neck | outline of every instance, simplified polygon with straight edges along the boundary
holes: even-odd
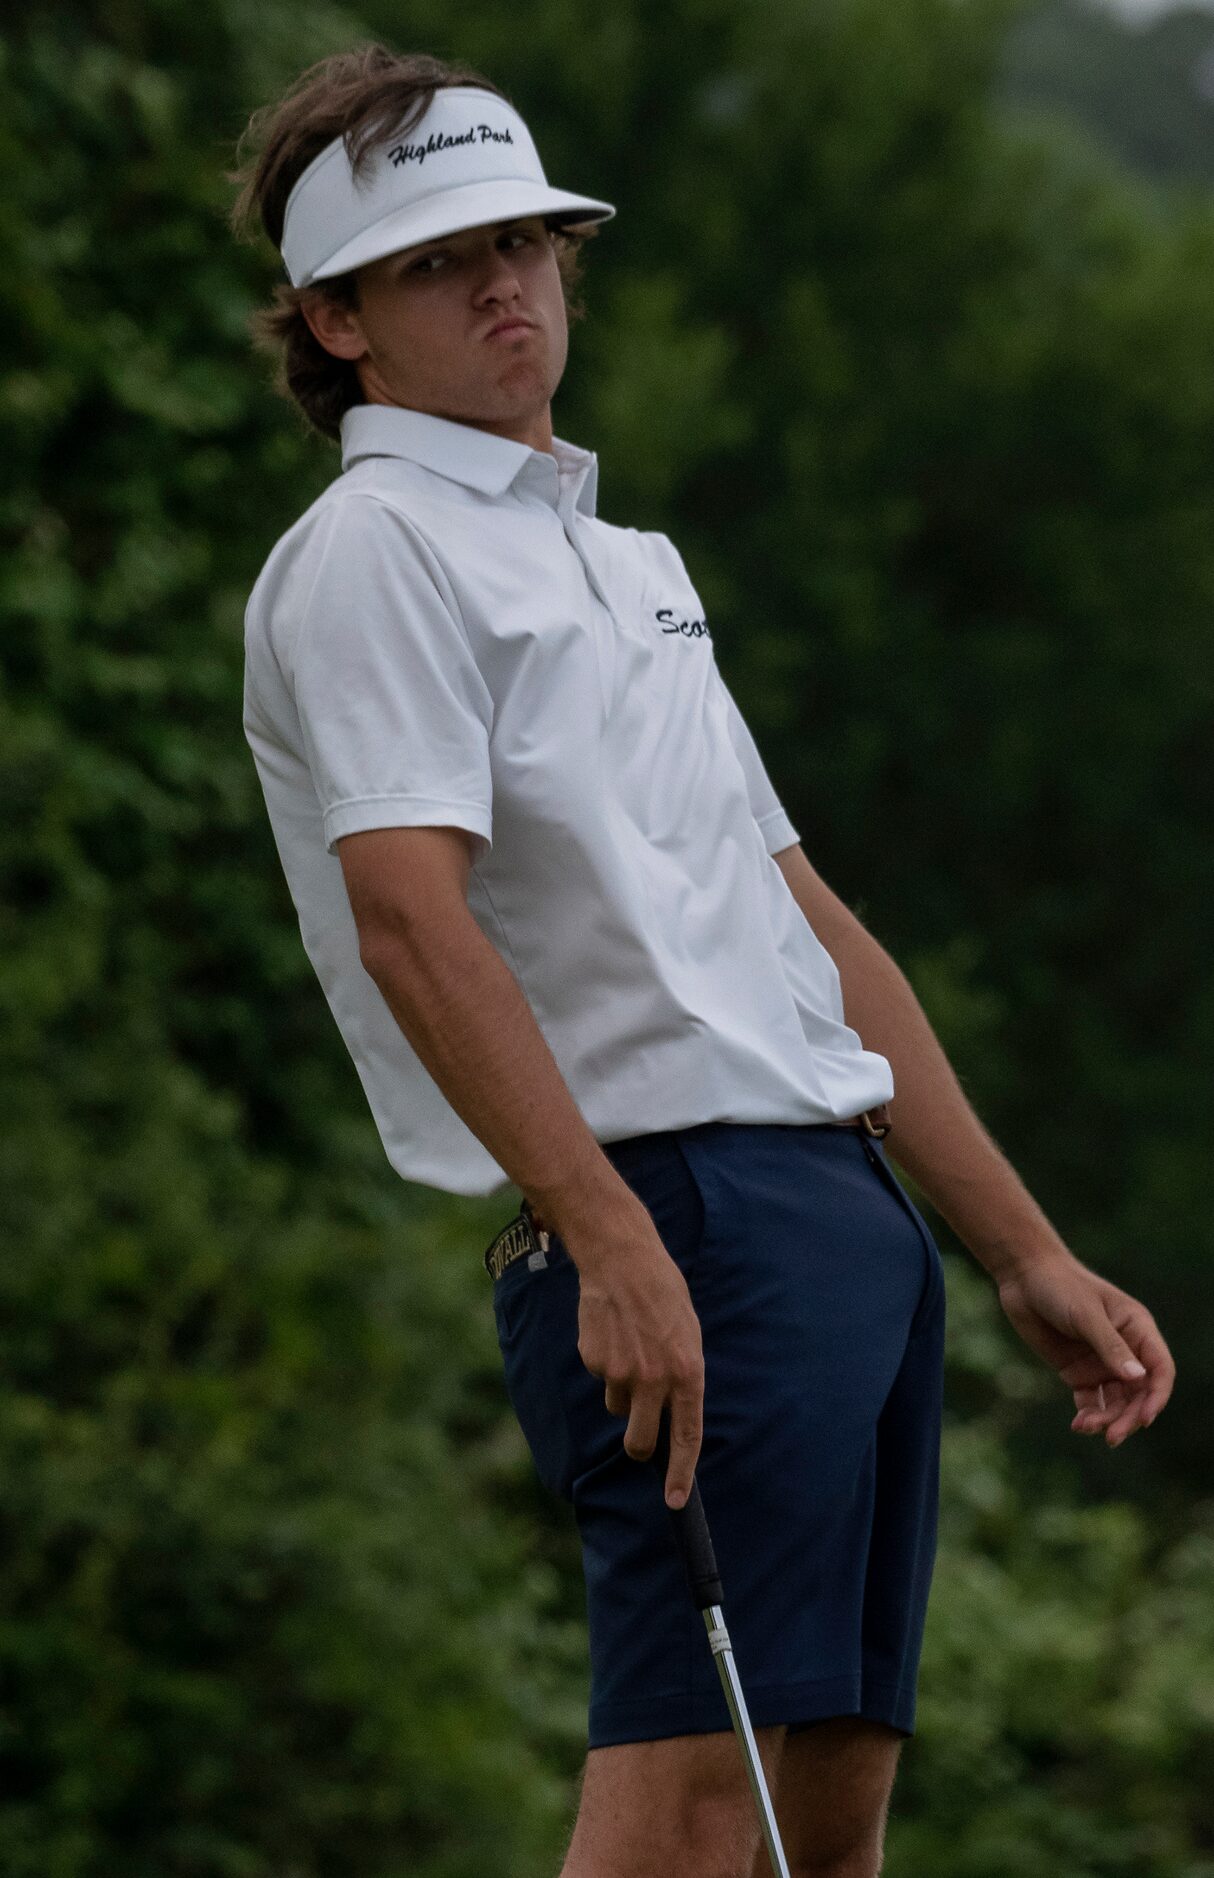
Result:
[[[368,403],[410,408],[525,444],[529,447],[555,456],[550,402],[533,412],[501,420],[470,418],[429,405],[404,405],[401,400],[388,396],[378,384],[365,386],[365,396]]]
[[[555,455],[550,407],[546,406],[528,419],[498,420],[455,419],[467,423],[472,427],[528,445],[532,449]]]

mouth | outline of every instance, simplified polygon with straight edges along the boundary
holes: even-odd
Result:
[[[536,329],[534,323],[521,317],[515,317],[503,321],[490,330],[485,338],[491,339],[498,338],[507,339],[521,336],[525,333]]]

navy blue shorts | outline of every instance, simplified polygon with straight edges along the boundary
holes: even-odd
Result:
[[[701,1326],[705,1373],[703,1440],[696,1475],[724,1589],[722,1607],[753,1726],[806,1724],[829,1716],[864,1715],[913,1734],[919,1657],[936,1546],[945,1300],[941,1257],[929,1229],[890,1167],[881,1140],[845,1128],[715,1122],[603,1145],[605,1153],[649,1211],[664,1245],[683,1273]],[[578,1357],[578,1270],[555,1233],[544,1265],[520,1256],[494,1280],[494,1311],[507,1391],[544,1485],[572,1504],[582,1546],[590,1654],[589,1747],[731,1728],[730,1716],[702,1616],[693,1606],[658,1468],[624,1452],[625,1418],[607,1412],[603,1383]]]

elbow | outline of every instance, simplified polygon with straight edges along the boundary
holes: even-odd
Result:
[[[360,930],[358,952],[360,964],[367,975],[376,985],[382,987],[382,981],[387,974],[386,949],[381,936],[365,934]]]
[[[364,971],[382,991],[389,982],[398,987],[404,979],[432,973],[443,958],[454,950],[458,924],[473,921],[466,906],[427,910],[395,908],[390,917],[363,921],[358,926],[359,959]]]
[[[358,927],[359,957],[363,970],[381,990],[389,979],[399,979],[403,963],[414,956],[416,950],[410,929],[400,921],[362,922]]]

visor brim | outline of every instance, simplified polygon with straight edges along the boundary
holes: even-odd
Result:
[[[385,256],[469,228],[532,216],[557,217],[569,223],[606,221],[617,212],[611,204],[522,179],[498,179],[446,190],[430,199],[393,210],[355,236],[293,283],[297,288],[347,272]]]

